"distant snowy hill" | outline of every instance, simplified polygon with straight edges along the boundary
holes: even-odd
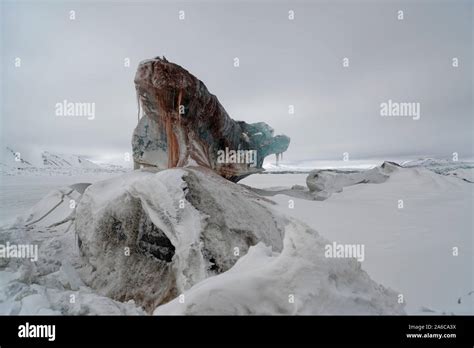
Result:
[[[22,158],[20,153],[16,152],[12,149],[9,147],[5,147],[7,148],[4,148],[1,154],[0,161],[0,167],[1,169],[12,168],[20,168],[31,167],[32,165],[31,163]]]
[[[369,159],[365,160],[336,161],[320,160],[312,160],[296,162],[282,162],[279,164],[268,162],[263,165],[267,174],[274,174],[309,173],[315,169],[331,169],[343,171],[356,171],[370,169],[382,164],[385,160],[375,159]],[[447,159],[423,158],[417,159],[387,159],[407,168],[422,167],[441,175],[452,176],[470,182],[474,182],[474,161],[471,159],[455,161]]]
[[[469,182],[474,183],[474,162],[470,161],[455,161],[444,159],[422,158],[415,160],[402,162],[401,165],[408,168],[417,167],[423,167],[441,175],[452,176],[463,180]]]
[[[98,169],[102,167],[80,156],[74,155],[60,154],[56,154],[46,151],[45,150],[42,154],[43,165],[48,167],[67,168],[71,167],[76,168],[94,168]]]
[[[125,172],[130,169],[118,165],[105,163],[97,164],[81,155],[56,153],[47,151],[22,153],[11,147],[5,147],[0,152],[0,174],[5,175],[26,175],[30,174],[37,175],[66,174],[88,172]]]
[[[319,160],[293,161],[283,161],[278,164],[268,161],[264,163],[263,167],[267,173],[308,173],[315,169],[329,169],[352,170],[357,170],[370,169],[380,165],[384,162],[384,159],[373,159],[371,160],[353,160],[349,161],[337,160]]]

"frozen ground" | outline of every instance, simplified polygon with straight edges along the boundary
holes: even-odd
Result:
[[[361,266],[374,281],[403,294],[407,304],[405,309],[408,314],[427,314],[438,313],[474,314],[473,296],[468,294],[474,289],[473,254],[473,185],[464,179],[472,177],[472,167],[451,165],[446,170],[437,162],[434,166],[442,175],[418,165],[394,171],[386,182],[378,184],[360,184],[348,187],[322,201],[312,201],[279,194],[270,198],[278,204],[271,208],[307,223],[323,237],[331,242],[365,244],[365,258]],[[0,293],[0,312],[26,314],[38,309],[38,313],[89,314],[145,314],[135,303],[121,303],[99,294],[79,282],[73,268],[79,261],[74,250],[74,233],[63,225],[44,232],[41,227],[35,237],[45,242],[51,258],[70,258],[69,263],[65,263],[42,284],[27,286],[32,270],[21,268],[14,272],[0,272],[0,284],[7,292]],[[286,244],[290,245],[280,256],[267,250],[264,245],[256,246],[229,271],[200,282],[186,292],[187,298],[196,301],[194,308],[211,309],[213,301],[207,303],[201,300],[208,291],[221,294],[221,298],[240,295],[243,287],[258,283],[259,276],[255,269],[261,269],[276,285],[279,281],[277,264],[285,269],[294,262],[292,248],[298,242],[305,251],[306,242],[294,227],[288,234]],[[78,182],[93,182],[119,175],[118,173],[85,173],[78,175],[64,175],[48,176],[40,175],[0,176],[0,225],[13,221],[16,215],[24,213],[53,189]],[[305,186],[307,174],[259,174],[243,179],[243,184],[263,189],[289,188],[296,184]],[[158,308],[155,314],[178,313],[192,313],[189,308],[185,311],[176,299],[169,304]],[[313,266],[304,263],[293,269],[302,275],[324,263],[315,256]],[[15,308],[19,304],[7,301],[9,292],[21,291],[26,306]],[[81,305],[71,307],[66,300],[73,290],[83,299]],[[311,286],[322,286],[318,283],[305,282],[301,283],[309,294]],[[453,247],[459,247],[459,256],[453,256]],[[360,163],[361,168],[369,168],[376,165]],[[24,233],[34,235],[27,231],[13,230],[9,233]],[[230,291],[240,283],[238,294]],[[264,264],[276,265],[265,270]],[[399,200],[403,200],[403,208],[399,209]],[[57,281],[62,291],[55,290]],[[324,303],[312,303],[320,308]],[[238,298],[245,302],[245,296]],[[264,282],[256,287],[264,287]],[[262,306],[262,311],[270,307]]]
[[[23,244],[38,246],[38,262],[14,258],[0,259],[0,312],[4,314],[139,314],[147,313],[164,314],[404,314],[405,304],[397,301],[397,292],[373,281],[357,261],[351,258],[325,258],[325,247],[329,242],[313,229],[275,210],[275,204],[203,168],[188,168],[162,171],[142,170],[93,184],[86,189],[85,185],[75,185],[54,190],[10,226],[0,230],[0,244]],[[76,209],[70,206],[71,199],[78,204]],[[185,304],[179,301],[181,295],[186,296]],[[130,247],[130,255],[123,251]],[[70,302],[71,295],[78,299]]]
[[[421,167],[402,169],[392,174],[384,184],[361,184],[344,188],[343,192],[334,194],[325,201],[311,201],[280,195],[272,197],[280,210],[305,222],[318,230],[321,235],[339,243],[360,243],[365,245],[365,259],[361,265],[373,279],[404,294],[407,302],[407,312],[415,314],[430,313],[430,310],[440,313],[474,314],[473,298],[467,294],[474,289],[473,246],[473,185],[456,177],[440,175]],[[260,188],[287,187],[296,184],[305,186],[306,174],[261,174],[250,176],[241,182],[247,185]],[[453,256],[453,247],[459,247],[459,256]],[[289,200],[294,200],[294,209],[289,209]],[[398,208],[398,200],[403,200],[403,209]]]
[[[112,172],[82,173],[77,173],[69,175],[44,175],[44,171],[42,176],[36,173],[17,175],[0,175],[0,226],[13,222],[18,215],[22,214],[28,209],[38,202],[53,189],[77,183],[86,182],[91,183],[121,174]]]

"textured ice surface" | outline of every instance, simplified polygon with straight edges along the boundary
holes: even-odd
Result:
[[[161,169],[187,166],[191,161],[213,170],[223,177],[235,182],[253,173],[261,171],[264,158],[271,154],[280,154],[287,150],[291,138],[284,135],[274,135],[274,131],[268,124],[261,122],[249,124],[245,122],[233,120],[227,113],[216,96],[210,93],[205,84],[179,65],[169,62],[164,58],[157,57],[143,61],[139,64],[135,78],[139,111],[143,113],[134,132],[132,143],[135,166],[152,166]],[[235,151],[251,151],[256,155],[252,162],[219,159],[219,152],[228,150]]]
[[[0,243],[31,243],[39,246],[39,260],[35,263],[21,259],[0,259],[0,314],[145,314],[153,311],[157,314],[249,314],[298,314],[403,313],[404,307],[396,302],[398,293],[404,294],[408,313],[474,313],[471,291],[474,276],[472,266],[472,184],[453,175],[469,168],[449,164],[448,175],[440,175],[419,165],[408,168],[395,168],[383,183],[346,186],[323,201],[312,201],[293,196],[294,208],[290,208],[288,195],[275,194],[271,201],[241,185],[231,183],[212,173],[194,168],[175,169],[161,172],[137,171],[92,184],[61,187],[53,190],[9,227],[0,228]],[[265,190],[277,188],[303,192],[307,175],[253,175],[242,183]],[[334,241],[341,243],[363,243],[366,248],[365,260],[361,263],[351,260],[325,258],[321,253],[323,245]],[[79,241],[73,220],[77,216],[70,204],[73,198],[82,214],[82,222],[75,222],[87,231]],[[165,279],[164,290],[154,291],[155,279]],[[18,200],[29,198],[21,190],[22,185],[15,185]],[[111,237],[109,244],[101,244],[101,231]],[[130,247],[130,257],[121,261],[126,246]],[[459,256],[453,257],[452,246],[459,246]],[[162,271],[152,273],[141,270],[154,268]],[[400,198],[404,203],[404,209],[398,208]],[[398,291],[394,292],[382,286],[378,282]],[[87,234],[89,223],[94,235]]]
[[[407,168],[399,168],[392,172],[387,180],[380,184],[361,184],[344,187],[342,192],[334,193],[325,201],[309,201],[300,197],[278,194],[273,197],[277,209],[300,220],[317,229],[320,234],[332,241],[340,243],[358,243],[365,245],[365,259],[361,266],[375,280],[400,291],[405,296],[407,313],[415,314],[474,314],[474,296],[468,295],[474,287],[473,248],[473,222],[472,218],[474,194],[474,185],[451,175],[440,175],[421,166]],[[266,192],[277,185],[282,191],[296,184],[305,185],[307,175],[303,174],[252,175],[241,182]],[[459,248],[459,256],[453,256],[453,247]],[[289,208],[289,199],[294,200],[294,209]],[[398,208],[401,202],[404,208]]]
[[[275,210],[275,204],[241,186],[230,182],[208,170],[189,167],[158,172],[137,171],[95,183],[87,187],[64,188],[51,193],[13,226],[0,231],[0,242],[39,244],[39,259],[37,263],[21,259],[3,260],[0,269],[0,310],[6,314],[44,313],[83,314],[137,314],[150,313],[159,305],[155,312],[172,314],[187,313],[199,314],[222,313],[272,314],[287,313],[377,313],[396,314],[404,312],[403,305],[397,304],[397,293],[374,282],[354,259],[326,259],[323,253],[326,240],[315,231]],[[72,222],[63,207],[65,196],[83,192],[76,197],[77,205]],[[59,224],[47,219],[54,216],[63,223]],[[184,308],[180,302],[180,295],[185,295]],[[206,296],[201,295],[203,290],[210,289]]]

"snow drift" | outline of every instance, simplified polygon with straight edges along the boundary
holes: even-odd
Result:
[[[154,311],[154,315],[173,314],[197,315],[202,314],[249,315],[253,314],[268,315],[280,314],[284,315],[301,314],[404,314],[403,305],[396,303],[397,294],[372,281],[366,272],[361,269],[360,264],[354,260],[330,259],[324,257],[324,246],[328,242],[314,231],[300,223],[293,221],[287,225],[283,249],[281,253],[274,252],[272,248],[262,243],[252,246],[247,254],[237,261],[234,267],[224,273],[209,278],[199,283],[171,302],[159,307]]]
[[[422,159],[407,161],[402,162],[402,166],[408,168],[425,168],[430,170],[438,174],[448,176],[452,176],[460,179],[470,183],[474,183],[474,163],[467,161],[456,161],[444,159],[422,158]]]
[[[344,187],[364,183],[381,183],[386,181],[389,177],[389,173],[393,171],[394,167],[399,167],[396,163],[385,162],[379,167],[377,167],[367,170],[352,172],[332,170],[315,170],[309,173],[306,182],[308,187],[311,192],[316,192],[323,193],[327,196],[335,192],[341,192]]]
[[[0,315],[43,315],[126,314],[146,314],[132,301],[123,303],[101,295],[95,290],[85,285],[79,273],[83,264],[77,245],[77,239],[73,225],[75,213],[75,205],[79,202],[84,191],[88,184],[78,184],[67,187],[63,187],[52,191],[26,213],[18,218],[13,225],[0,228],[0,245],[31,245],[37,247],[39,257],[36,263],[24,258],[0,258]]]
[[[310,172],[306,179],[307,188],[301,185],[294,185],[290,187],[275,187],[262,189],[248,186],[245,185],[248,189],[262,196],[274,196],[280,194],[302,199],[320,201],[326,200],[334,193],[338,193],[342,192],[344,187],[365,183],[378,184],[385,182],[393,171],[401,166],[393,162],[385,162],[380,166],[365,170],[347,170],[325,169],[317,169]]]
[[[309,227],[276,211],[273,202],[204,168],[186,167],[161,171],[139,170],[96,183],[66,187],[51,193],[12,227],[0,231],[0,242],[39,244],[40,258],[36,264],[24,259],[3,260],[0,276],[0,313],[5,314],[142,314],[146,313],[170,314],[404,314],[404,304],[397,303],[397,293],[374,282],[355,259],[325,258],[324,247],[329,242]],[[68,203],[70,196],[77,204],[76,208]],[[69,303],[72,294],[77,298],[75,303]]]
[[[277,203],[276,208],[317,229],[320,234],[332,241],[351,244],[355,243],[365,245],[365,259],[361,266],[374,280],[395,289],[404,295],[407,303],[405,310],[410,314],[424,315],[429,314],[468,315],[474,312],[474,297],[468,295],[473,289],[472,280],[474,276],[472,265],[473,247],[472,238],[473,224],[472,215],[474,186],[456,174],[473,163],[463,163],[464,168],[452,169],[461,163],[446,162],[445,169],[439,160],[438,170],[442,175],[421,165],[405,167],[393,165],[387,167],[384,173],[390,176],[385,182],[378,184],[369,183],[346,186],[342,192],[334,193],[328,198],[322,201],[307,200],[300,196],[293,199],[295,209],[288,209],[288,195],[277,194],[272,199]],[[285,175],[255,175],[245,179],[243,183],[263,192],[275,190],[270,185],[279,185],[281,191],[290,190],[290,185],[299,184],[302,188],[307,176],[303,174]],[[461,251],[454,256],[454,247]],[[340,177],[345,174],[340,170]]]
[[[324,257],[325,240],[312,229],[275,212],[272,208],[273,203],[240,186],[226,180],[209,170],[202,168],[184,168],[153,172],[140,171],[92,185],[87,189],[77,209],[76,225],[81,253],[91,269],[85,282],[101,293],[121,301],[133,299],[149,311],[175,298],[170,304],[157,309],[154,313],[187,314],[366,313],[403,313],[403,306],[398,304],[396,294],[373,282],[355,260],[328,259]],[[287,304],[290,293],[297,297],[296,306]],[[183,307],[178,299],[181,294],[188,298]],[[214,296],[202,296],[203,291]]]

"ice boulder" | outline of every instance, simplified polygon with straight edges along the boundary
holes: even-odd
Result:
[[[242,254],[246,253],[250,246],[262,242],[278,251],[282,250],[285,220],[274,216],[264,204],[262,198],[204,168],[176,168],[159,172],[144,170],[131,173],[91,185],[85,193],[77,209],[75,226],[82,255],[92,269],[86,280],[89,285],[107,296],[123,301],[133,299],[147,309],[151,309],[174,298],[192,286],[210,276],[229,270]]]
[[[341,192],[344,187],[364,183],[383,183],[389,178],[389,174],[399,166],[397,164],[389,162],[385,162],[379,167],[375,167],[369,170],[357,171],[325,170],[314,170],[310,172],[306,180],[306,183],[310,191],[316,194],[324,194],[329,195],[335,192]]]
[[[72,185],[58,188],[51,191],[42,199],[24,214],[17,218],[16,224],[28,226],[36,225],[38,227],[49,227],[71,221],[74,219],[76,205],[78,204],[85,190],[90,184],[88,183],[78,183]]]
[[[86,265],[81,273],[86,284],[101,294],[123,302],[132,300],[154,314],[254,314],[359,313],[396,314],[403,313],[403,305],[398,304],[396,293],[374,282],[355,259],[326,258],[324,249],[328,242],[312,229],[277,212],[273,203],[243,186],[230,182],[209,169],[200,167],[186,167],[160,171],[145,169],[93,184],[86,190],[77,209],[75,224],[81,254]]]
[[[267,124],[263,122],[249,124],[245,122],[232,120],[215,95],[210,93],[204,83],[179,65],[169,62],[164,58],[157,57],[140,63],[135,78],[135,83],[139,108],[139,121],[132,138],[133,155],[135,168],[150,166],[162,169],[185,166],[191,164],[196,164],[212,169],[220,175],[235,182],[253,173],[263,171],[262,166],[264,158],[271,154],[280,154],[287,150],[291,138],[284,135],[274,135],[273,129]]]
[[[361,264],[353,259],[342,259],[326,258],[324,252],[327,241],[306,226],[296,221],[290,221],[287,226],[282,253],[275,252],[263,243],[251,247],[248,253],[240,259],[230,271],[211,277],[192,287],[179,298],[159,307],[154,311],[155,315],[181,314],[186,315],[295,315],[359,315],[404,314],[404,305],[397,302],[397,293],[373,281],[366,272],[361,269]]]

